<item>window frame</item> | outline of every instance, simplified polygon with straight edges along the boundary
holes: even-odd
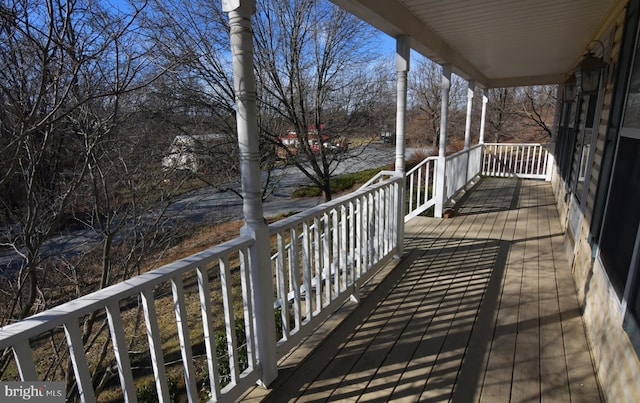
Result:
[[[616,76],[616,86],[613,97],[607,132],[607,141],[604,152],[602,165],[591,224],[591,233],[598,235],[593,237],[592,250],[599,263],[612,291],[612,295],[616,296],[622,319],[622,327],[627,334],[638,356],[640,355],[640,222],[638,222],[627,274],[622,285],[622,292],[616,291],[611,277],[613,268],[607,268],[601,256],[602,241],[607,219],[609,204],[616,168],[620,169],[618,163],[620,144],[622,138],[640,141],[640,128],[628,127],[624,126],[631,87],[632,79],[640,77],[640,0],[631,0],[628,5]],[[640,91],[636,88],[634,92],[637,96]]]

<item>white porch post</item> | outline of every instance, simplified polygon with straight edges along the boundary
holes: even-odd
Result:
[[[267,387],[277,376],[275,317],[273,305],[272,278],[268,227],[264,218],[261,196],[260,165],[256,105],[256,87],[253,66],[253,52],[251,21],[251,16],[255,11],[255,0],[222,0],[223,10],[229,14],[230,33],[234,79],[234,89],[236,100],[236,109],[243,204],[243,212],[245,224],[241,230],[242,235],[253,237],[254,243],[250,250],[250,268],[253,290],[258,357],[261,373],[261,383]]]
[[[560,123],[563,106],[564,92],[564,85],[557,85],[557,99],[554,114],[553,129],[549,144],[548,153],[547,153],[545,181],[549,182],[553,180],[555,169],[555,156],[558,150],[556,150],[557,142],[558,130]]]
[[[404,185],[405,169],[405,130],[408,80],[408,73],[410,66],[410,49],[408,35],[397,36],[396,60],[397,80],[397,102],[396,125],[396,142],[395,169],[396,175],[402,176]],[[398,207],[396,210],[397,215],[396,219],[397,249],[396,257],[401,257],[403,253],[404,239],[405,191],[404,186],[398,186],[396,197]]]
[[[486,112],[488,100],[488,90],[485,88],[483,88],[482,103],[481,121],[480,126],[479,140],[479,144],[484,144],[485,129],[486,117]]]
[[[475,81],[468,81],[467,100],[467,106],[466,119],[465,132],[464,149],[468,151],[470,147],[471,131],[471,121],[473,101],[475,86]]]
[[[471,132],[471,121],[473,102],[474,93],[475,87],[475,81],[468,81],[467,98],[467,102],[466,121],[465,128],[464,149],[466,153],[466,162],[465,183],[472,179],[469,177],[471,156],[470,154]]]
[[[434,217],[442,218],[444,206],[446,187],[446,168],[445,164],[446,160],[447,134],[446,130],[447,124],[449,95],[451,83],[451,65],[442,65],[441,97],[441,117],[440,128],[439,151],[437,166],[436,187],[436,201],[434,213]]]

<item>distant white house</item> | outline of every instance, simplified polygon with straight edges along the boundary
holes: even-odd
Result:
[[[162,167],[183,170],[188,170],[194,172],[202,172],[206,173],[207,168],[213,163],[215,149],[227,143],[228,136],[224,134],[214,134],[192,135],[177,135],[172,142],[169,152],[162,160]]]

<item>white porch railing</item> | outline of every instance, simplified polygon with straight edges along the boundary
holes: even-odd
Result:
[[[123,396],[128,401],[136,401],[135,375],[132,367],[129,341],[135,326],[131,307],[142,303],[148,350],[145,365],[151,365],[159,401],[169,401],[168,377],[163,346],[167,336],[160,328],[175,327],[179,342],[179,372],[184,374],[186,393],[190,401],[198,401],[200,389],[196,381],[202,369],[195,366],[193,345],[204,345],[203,366],[208,374],[212,400],[234,400],[260,379],[257,345],[262,330],[255,328],[253,294],[254,287],[249,274],[249,249],[254,242],[251,238],[239,237],[233,240],[46,311],[0,329],[0,350],[12,349],[19,377],[23,381],[37,381],[42,375],[34,359],[34,350],[40,362],[46,344],[55,344],[54,338],[66,337],[66,347],[56,353],[71,359],[81,401],[96,401],[91,370],[97,367],[95,348],[88,351],[82,335],[82,324],[87,315],[98,314],[100,324],[107,320],[114,359],[108,368],[117,368]],[[278,358],[283,355],[350,296],[357,296],[360,285],[394,256],[398,243],[398,214],[387,214],[398,211],[401,177],[393,177],[374,185],[271,225],[270,232],[277,246],[273,260],[274,284],[265,286],[274,291],[274,310],[281,318],[280,337],[277,348]],[[175,315],[173,322],[160,313],[161,309]],[[225,337],[222,352],[215,338]],[[214,321],[224,323],[224,329],[214,329]],[[244,333],[245,343],[237,339],[237,331]],[[136,345],[136,355],[140,357],[140,346]],[[220,295],[221,301],[214,299],[211,295]]]
[[[406,174],[407,187],[406,194],[407,201],[405,213],[405,222],[416,216],[421,214],[436,204],[436,173],[438,157],[428,157],[410,170]]]
[[[211,397],[215,400],[226,394],[232,399],[259,380],[255,342],[260,333],[254,328],[252,294],[248,263],[248,250],[254,240],[244,237],[232,240],[125,281],[74,300],[0,329],[0,349],[12,348],[21,381],[37,381],[41,375],[34,361],[32,350],[37,349],[39,356],[48,343],[54,344],[63,329],[66,339],[66,346],[60,354],[70,357],[81,401],[91,402],[96,400],[90,369],[102,364],[94,359],[97,354],[96,350],[86,351],[81,328],[84,319],[93,313],[107,319],[115,363],[121,383],[122,395],[127,401],[137,401],[128,341],[135,326],[130,306],[141,303],[147,336],[148,357],[144,362],[152,367],[159,401],[169,401],[168,379],[164,356],[162,335],[159,318],[166,329],[167,323],[177,331],[180,357],[180,372],[184,373],[186,393],[190,401],[199,401],[199,389],[196,382],[200,368],[196,369],[192,347],[195,343],[203,343],[205,351],[204,366],[207,370],[211,389]],[[216,330],[213,323],[223,317],[226,351],[216,351]],[[239,320],[244,324],[246,345],[239,345],[236,335],[236,324]],[[176,320],[172,323],[157,311],[173,312]],[[222,301],[213,305],[212,294],[220,294]],[[238,301],[244,304],[243,312],[233,311]],[[232,271],[237,274],[239,284],[232,284]],[[225,366],[226,379],[221,379],[220,366]],[[241,355],[246,358],[244,366],[240,365],[239,359]],[[105,319],[99,319],[93,328],[98,328]],[[195,325],[196,317],[201,322],[200,326]],[[51,358],[38,356],[39,361]],[[65,366],[64,359],[60,365]]]
[[[406,174],[406,195],[404,215],[404,221],[407,222],[412,218],[421,214],[436,204],[436,172],[438,161],[438,157],[428,157],[409,170]],[[378,183],[391,177],[397,174],[393,171],[386,171],[382,170],[376,175],[363,185],[360,189],[364,189],[375,183]]]
[[[509,176],[532,179],[550,179],[551,155],[548,151],[548,145],[542,144],[478,144],[467,150],[462,150],[445,157],[445,177],[443,202],[448,202],[456,193],[462,189],[477,175],[481,174],[487,176]],[[437,194],[442,184],[438,184],[436,172],[438,161],[438,157],[428,157],[406,173],[405,222],[416,216],[421,214],[436,204]],[[377,183],[394,175],[394,171],[382,171],[361,187],[365,188],[373,183]]]
[[[351,297],[358,298],[359,287],[393,257],[398,245],[398,214],[387,214],[397,211],[401,202],[398,198],[402,178],[394,176],[351,194],[270,225],[270,233],[277,237],[277,251],[272,260],[275,279],[275,306],[279,308],[282,334],[278,342],[278,356],[280,357],[296,345],[304,337],[308,335],[341,304]]]
[[[482,174],[487,176],[512,177],[535,179],[549,179],[549,174],[551,166],[550,162],[550,155],[547,144],[513,144],[503,143],[499,144],[493,143],[484,145],[483,162]]]
[[[459,151],[446,157],[446,173],[445,196],[445,200],[449,200],[475,176],[481,172],[481,166],[483,151],[483,146],[479,144],[468,149]]]
[[[0,350],[11,349],[20,379],[27,381],[44,378],[34,359],[34,350],[39,362],[42,347],[64,338],[66,347],[57,346],[56,354],[70,357],[80,398],[85,401],[96,400],[90,368],[95,369],[95,349],[87,351],[81,327],[88,315],[96,314],[96,321],[108,327],[114,368],[118,371],[123,397],[134,402],[137,395],[134,380],[138,374],[132,368],[130,339],[135,322],[132,307],[141,307],[146,336],[146,360],[152,368],[158,395],[162,402],[169,399],[168,380],[162,334],[159,323],[169,323],[177,334],[178,350],[174,359],[184,376],[185,390],[190,400],[197,401],[199,393],[197,361],[206,369],[212,399],[234,400],[260,379],[257,341],[261,336],[261,329],[256,329],[253,296],[255,284],[250,280],[249,251],[255,241],[247,237],[239,237],[230,241],[123,282],[77,299],[0,329]],[[404,176],[391,171],[383,171],[359,191],[269,225],[273,251],[271,262],[274,282],[265,286],[274,294],[274,315],[278,315],[277,357],[282,357],[348,298],[358,295],[358,288],[401,249],[403,223],[398,212],[405,211],[405,221],[435,205],[436,192],[443,191],[447,200],[477,174],[531,178],[548,178],[550,156],[545,146],[525,144],[488,144],[450,155],[445,160],[445,187],[435,181],[438,157],[427,158]],[[194,357],[193,344],[204,346],[202,357]],[[170,312],[175,319],[168,322],[158,309]],[[214,322],[225,324],[218,329],[214,328]],[[406,200],[403,205],[402,190],[406,190]],[[238,331],[247,342],[237,339]]]
[[[395,171],[382,170],[375,175],[359,188],[359,189],[363,189],[368,187],[374,184],[380,183],[393,177],[397,175]]]

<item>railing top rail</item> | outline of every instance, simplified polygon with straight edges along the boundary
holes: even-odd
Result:
[[[110,303],[120,301],[156,285],[220,258],[224,256],[250,246],[253,242],[252,238],[245,236],[241,236],[231,240],[217,245],[179,260],[113,285],[78,298],[24,319],[18,322],[0,328],[0,350],[16,343],[16,338],[25,339],[33,337],[63,324],[71,319],[81,317],[106,306]]]
[[[362,196],[374,192],[378,189],[386,186],[392,183],[403,180],[401,176],[394,176],[392,177],[372,185],[366,188],[362,188],[356,191],[337,198],[291,216],[278,221],[269,225],[269,231],[271,235],[275,234],[283,229],[294,226],[303,222],[310,217],[317,216],[336,208]]]
[[[544,147],[549,146],[550,143],[484,143],[485,146],[542,146]]]
[[[395,171],[387,170],[382,170],[375,175],[359,188],[360,189],[370,186],[371,184],[376,182],[380,177],[387,176],[393,176],[395,173]]]
[[[422,166],[430,161],[437,161],[439,157],[435,156],[431,156],[433,157],[427,157],[427,158],[423,160],[411,169],[408,171],[406,173],[407,176],[411,175],[414,171],[418,170]]]
[[[458,151],[452,154],[446,156],[446,158],[450,159],[466,153],[475,149],[483,146],[483,144],[477,144],[470,147],[470,148],[466,150],[464,149]]]

